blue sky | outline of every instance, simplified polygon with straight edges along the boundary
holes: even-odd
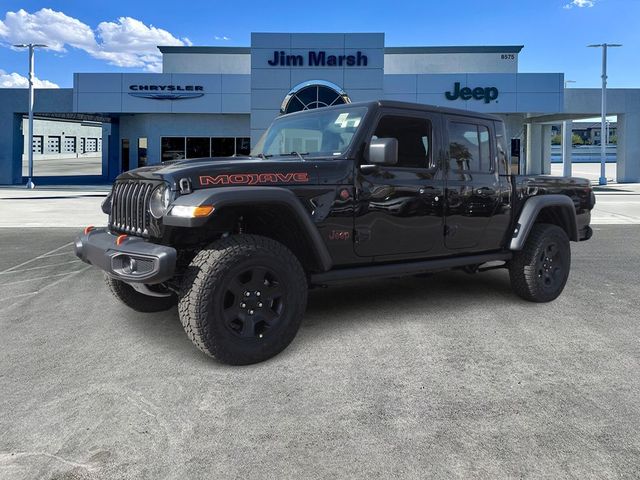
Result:
[[[160,64],[155,44],[176,44],[249,46],[251,31],[324,32],[386,32],[386,46],[447,45],[526,45],[520,55],[519,66],[521,72],[564,72],[565,78],[577,81],[571,87],[596,87],[600,85],[600,51],[586,48],[589,43],[623,43],[624,47],[611,51],[609,61],[609,87],[640,87],[640,0],[460,0],[453,2],[425,0],[412,2],[330,1],[317,2],[213,1],[150,1],[146,0],[94,2],[90,0],[78,1],[3,0],[0,4],[0,87],[23,83],[26,67],[26,54],[7,48],[12,42],[45,41],[56,51],[38,52],[36,69],[38,78],[63,87],[72,87],[72,72],[157,71]]]

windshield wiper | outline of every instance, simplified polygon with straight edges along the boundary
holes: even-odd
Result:
[[[294,151],[291,152],[287,154],[281,154],[281,156],[296,156],[303,162],[305,162],[306,161],[303,156],[304,155],[309,155],[309,153],[307,152],[301,153]]]

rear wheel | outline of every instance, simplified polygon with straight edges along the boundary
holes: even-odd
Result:
[[[140,312],[150,313],[164,311],[168,310],[176,305],[178,300],[177,296],[171,292],[166,296],[154,296],[146,295],[137,291],[127,283],[113,278],[105,274],[105,282],[114,296],[123,303],[134,310]]]
[[[570,271],[571,256],[569,240],[565,231],[556,225],[546,224],[535,224],[532,229],[522,250],[515,253],[509,264],[509,269],[512,288],[516,294],[527,300],[535,302],[549,302],[558,297],[565,287]]]
[[[307,280],[303,269],[296,257],[283,245],[268,238],[252,235],[236,235],[219,240],[197,254],[185,273],[179,308],[180,319],[189,337],[199,349],[225,363],[238,365],[260,362],[276,355],[289,345],[297,333],[306,307],[307,293]]]

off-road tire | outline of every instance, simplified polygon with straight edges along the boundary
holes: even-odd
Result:
[[[114,296],[123,303],[135,311],[147,313],[159,312],[168,310],[175,306],[178,302],[177,295],[173,294],[165,297],[156,297],[143,294],[137,291],[125,282],[115,279],[105,274],[105,282]]]
[[[523,249],[515,253],[509,264],[509,270],[512,289],[518,295],[526,300],[534,302],[549,302],[558,297],[565,287],[570,272],[571,255],[569,239],[565,231],[556,225],[540,223],[534,225],[526,241]]]
[[[289,345],[298,331],[306,307],[308,284],[304,270],[295,255],[283,245],[276,241],[262,236],[242,234],[220,239],[199,252],[193,259],[184,275],[178,308],[180,319],[188,336],[201,351],[224,363],[238,365],[257,363],[277,355]]]

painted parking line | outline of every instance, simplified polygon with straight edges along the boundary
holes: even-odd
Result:
[[[70,242],[63,245],[43,254],[37,256],[31,259],[9,268],[4,270],[0,274],[14,271],[19,268],[23,266],[43,258],[58,251],[73,244]],[[67,251],[62,253],[68,253]]]
[[[26,292],[22,294],[13,295],[9,297],[0,298],[0,304],[13,300],[19,299],[18,300],[5,306],[0,308],[0,312],[3,312],[16,305],[22,300],[26,298],[30,298],[38,294],[50,289],[64,281],[86,271],[93,267],[89,265],[79,270],[76,270],[72,272],[68,272],[56,280],[48,284],[42,288],[36,291],[30,292]]]
[[[73,270],[75,271],[61,273],[38,277],[15,281],[12,282],[0,283],[0,287],[14,285],[39,280],[46,280],[50,278],[54,278],[71,274],[75,273],[82,270]],[[12,273],[11,271],[6,273]]]
[[[79,263],[80,261],[78,258],[77,260],[67,261],[69,262],[58,263],[50,265],[44,265],[35,267],[25,268],[21,269],[17,271],[16,270],[6,271],[0,272],[0,275],[15,274],[30,271],[43,269]],[[41,257],[44,258],[49,258],[47,257]]]

